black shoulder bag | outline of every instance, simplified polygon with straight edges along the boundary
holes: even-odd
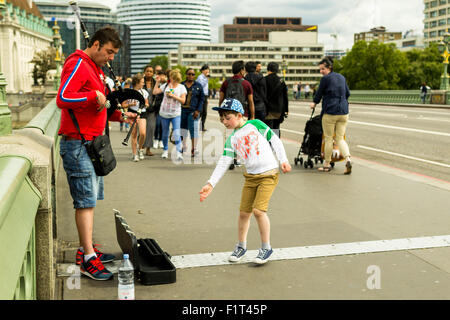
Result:
[[[80,131],[79,125],[73,112],[74,111],[70,109],[68,110],[73,122],[77,129],[80,135],[82,140],[82,144],[86,147],[87,153],[91,160],[97,176],[105,176],[111,172],[116,166],[116,161],[111,145],[109,137],[107,135],[103,135],[95,137],[92,141],[86,141],[84,137]]]

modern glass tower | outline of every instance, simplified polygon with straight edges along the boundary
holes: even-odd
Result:
[[[122,0],[117,7],[117,16],[118,22],[129,25],[131,30],[131,69],[132,73],[142,72],[143,67],[148,64],[153,57],[161,55],[167,55],[170,50],[176,50],[179,43],[190,42],[202,42],[209,43],[211,39],[210,17],[211,7],[208,0],[172,0],[168,1],[158,0]]]

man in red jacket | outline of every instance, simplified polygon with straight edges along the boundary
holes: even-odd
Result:
[[[60,154],[62,158],[75,210],[75,219],[79,237],[80,247],[77,251],[76,261],[80,266],[81,273],[96,280],[106,280],[111,279],[113,275],[104,267],[103,263],[113,261],[115,256],[103,253],[93,246],[92,239],[94,211],[96,200],[104,200],[103,187],[103,178],[96,175],[91,161],[87,154],[86,148],[82,144],[80,135],[67,110],[72,109],[79,125],[80,131],[88,142],[97,136],[102,135],[106,125],[107,117],[105,90],[105,76],[101,68],[108,62],[113,60],[122,44],[117,31],[109,26],[97,31],[91,39],[85,51],[77,50],[66,59],[61,74],[61,82],[56,101],[57,105],[61,110],[61,122],[59,133],[62,137],[60,144]],[[108,120],[113,121],[125,121],[121,117],[121,112],[117,109]],[[126,112],[129,122],[136,114]]]

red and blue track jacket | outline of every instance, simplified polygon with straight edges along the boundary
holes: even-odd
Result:
[[[61,83],[56,100],[57,106],[62,110],[61,115],[61,123],[59,133],[68,136],[79,139],[81,138],[69,114],[68,109],[72,109],[79,124],[81,132],[86,140],[91,140],[95,137],[103,134],[106,125],[107,111],[105,108],[100,112],[96,111],[98,107],[96,89],[106,95],[106,90],[104,81],[105,76],[101,68],[97,66],[87,54],[81,50],[77,50],[67,58],[64,64],[61,74]],[[111,116],[109,120],[114,121],[120,121],[121,112],[117,109]]]

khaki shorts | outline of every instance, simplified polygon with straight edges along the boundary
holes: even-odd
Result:
[[[245,181],[242,191],[240,211],[251,213],[253,209],[257,209],[261,211],[267,212],[270,199],[275,188],[278,183],[279,179],[279,173],[271,174],[250,174],[244,173]]]

